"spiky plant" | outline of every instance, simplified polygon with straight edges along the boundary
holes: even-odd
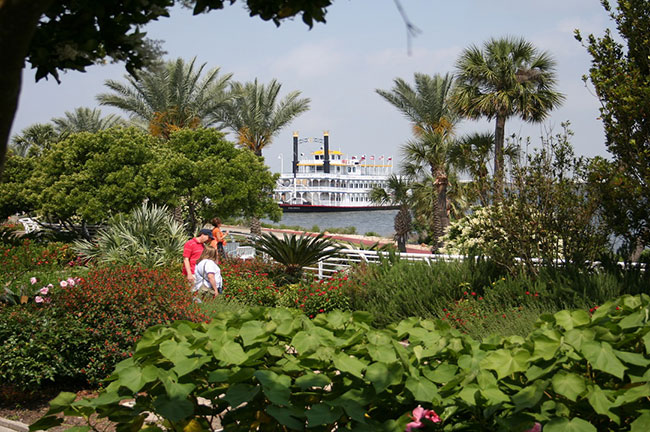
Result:
[[[147,267],[154,267],[166,265],[180,260],[184,243],[188,239],[183,225],[175,221],[166,207],[144,204],[141,208],[136,209],[127,216],[118,215],[111,220],[108,227],[99,231],[93,242],[83,240],[74,242],[74,249],[79,253],[89,258],[102,263],[129,264],[140,264]]]
[[[289,235],[283,234],[282,238],[276,237],[275,235],[266,233],[257,239],[255,245],[257,250],[266,254],[284,267],[289,279],[298,280],[301,276],[304,268],[315,265],[318,261],[334,255],[342,248],[328,238],[324,238],[324,234],[320,234],[314,237],[307,236],[304,232],[302,235]]]

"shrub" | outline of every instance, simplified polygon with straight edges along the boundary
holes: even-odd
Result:
[[[62,290],[55,295],[54,302],[58,307],[84,324],[90,345],[87,354],[87,362],[81,371],[91,384],[96,384],[105,377],[117,362],[128,356],[133,345],[147,328],[153,325],[184,319],[199,321],[207,318],[199,313],[186,282],[179,272],[131,267],[114,267],[93,270],[79,283]]]
[[[67,266],[70,267],[77,264],[76,260],[77,256],[70,246],[71,245],[56,242],[43,245],[35,244],[29,240],[24,240],[20,245],[16,246],[0,244],[0,267],[2,271],[0,274],[0,283],[9,281],[33,271],[46,271],[59,270]]]
[[[31,304],[27,306],[0,308],[0,382],[0,386],[14,387],[24,392],[34,392],[48,384],[84,380],[80,371],[87,361],[86,354],[89,348],[85,325],[75,317],[61,313],[58,309]]]
[[[278,305],[281,306],[300,309],[306,315],[310,318],[313,318],[320,313],[326,313],[335,310],[349,310],[349,298],[345,293],[346,287],[354,283],[346,276],[336,276],[329,279],[311,282],[303,281],[297,284],[284,287],[281,291]]]
[[[156,267],[168,265],[177,262],[182,253],[183,246],[188,238],[183,225],[175,221],[167,208],[154,205],[143,204],[141,208],[136,208],[127,216],[119,215],[110,220],[107,228],[100,230],[93,241],[81,240],[75,242],[74,247],[77,252],[88,258],[104,264],[108,263],[124,265],[137,264],[147,267]]]
[[[46,416],[31,426],[31,430],[46,429],[63,423],[55,414],[62,412],[88,418],[95,412],[117,423],[117,430],[138,430],[144,426],[167,430],[210,430],[218,416],[225,430],[303,430],[308,427],[320,429],[404,431],[415,405],[421,405],[438,423],[425,425],[436,430],[503,430],[522,432],[538,424],[546,432],[569,431],[647,431],[650,420],[647,404],[650,388],[647,369],[650,364],[650,296],[623,297],[600,306],[591,316],[585,311],[564,311],[543,316],[532,333],[526,337],[495,337],[481,344],[440,322],[411,318],[382,330],[371,327],[368,314],[335,312],[309,320],[291,311],[254,309],[244,314],[223,314],[209,324],[177,322],[168,327],[158,326],[149,330],[136,347],[133,357],[118,364],[106,389],[98,398],[76,402],[74,393],[61,393],[52,403]],[[165,420],[155,425],[144,422],[150,412]],[[118,405],[124,399],[135,399],[132,406]]]
[[[241,304],[252,306],[275,306],[279,295],[279,288],[264,274],[246,274],[238,276],[232,275],[223,279],[223,293],[226,299],[235,301]]]

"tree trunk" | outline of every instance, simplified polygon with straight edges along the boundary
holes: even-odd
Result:
[[[262,234],[261,223],[259,218],[255,216],[251,218],[250,225],[250,233],[255,236],[261,236]]]
[[[506,117],[502,114],[498,114],[496,120],[495,132],[494,151],[494,201],[499,202],[501,201],[503,192],[504,174],[504,157],[503,152],[505,137],[505,125]]]
[[[22,72],[31,41],[37,26],[38,21],[53,0],[0,0],[0,59],[2,59],[2,67],[0,67],[0,173],[2,173],[11,129],[17,108],[21,85]]]
[[[447,210],[447,196],[448,178],[444,170],[440,169],[436,171],[435,182],[436,189],[435,212],[436,218],[435,216],[434,238],[435,236],[434,245],[434,251],[436,251],[442,247],[442,238],[449,223],[449,218]]]

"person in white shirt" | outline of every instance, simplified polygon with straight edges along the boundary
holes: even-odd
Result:
[[[214,293],[215,297],[223,292],[222,283],[223,283],[220,269],[216,262],[217,260],[218,253],[216,248],[209,246],[205,246],[203,252],[199,258],[194,272],[195,282],[191,292],[197,293],[197,300],[199,295],[206,293]]]

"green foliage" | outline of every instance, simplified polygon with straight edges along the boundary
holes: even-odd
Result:
[[[349,430],[402,431],[411,419],[408,415],[417,404],[436,411],[442,420],[436,427],[442,430],[506,430],[522,432],[539,422],[544,430],[617,431],[643,431],[648,420],[647,399],[650,394],[648,370],[650,363],[650,296],[626,296],[604,304],[590,316],[586,311],[564,311],[543,316],[529,336],[495,337],[481,344],[438,321],[407,319],[385,329],[371,327],[369,314],[334,312],[309,320],[301,314],[281,309],[252,309],[243,314],[222,314],[209,324],[182,322],[150,328],[136,347],[133,356],[117,365],[110,383],[98,398],[74,402],[75,394],[62,393],[52,401],[50,411],[29,430],[47,429],[63,422],[55,416],[60,412],[87,418],[95,412],[115,422],[119,430],[155,427],[144,420],[150,412],[164,420],[156,425],[157,430],[208,429],[218,415],[225,430],[259,427],[264,430],[344,429]],[[133,406],[118,405],[124,399],[135,399]]]
[[[591,80],[601,104],[600,111],[605,130],[607,148],[615,160],[610,163],[601,158],[594,174],[595,184],[601,187],[606,218],[617,234],[625,237],[631,248],[650,244],[648,204],[650,197],[650,165],[647,160],[650,149],[650,126],[647,115],[650,110],[650,58],[648,54],[648,34],[650,30],[650,4],[644,0],[617,1],[613,9],[608,1],[601,1],[616,26],[617,36],[608,29],[601,38],[590,34],[585,41],[586,48],[592,58],[589,74],[582,78]],[[581,34],[576,30],[576,38],[582,42]]]
[[[297,308],[310,318],[315,318],[318,314],[330,312],[334,310],[349,310],[349,299],[346,293],[355,282],[351,281],[347,276],[340,276],[334,275],[332,278],[315,281],[302,281],[298,284],[290,285],[281,288],[278,306],[293,308]]]
[[[309,109],[310,98],[300,98],[300,91],[290,91],[283,99],[277,100],[282,84],[274,79],[270,81],[268,85],[261,84],[256,80],[244,84],[236,82],[231,84],[231,97],[224,105],[223,109],[214,113],[215,117],[235,133],[238,140],[238,144],[252,151],[258,156],[262,156],[262,150],[270,145],[274,137],[297,117]]]
[[[345,292],[350,298],[350,306],[352,310],[365,310],[373,313],[375,325],[384,326],[412,316],[427,318],[441,316],[438,312],[460,297],[467,288],[467,283],[475,291],[497,279],[499,274],[490,263],[482,263],[478,265],[468,262],[435,263],[411,262],[400,260],[393,262],[387,261],[382,263],[358,267],[350,274],[357,283],[346,288]]]
[[[539,271],[540,264],[547,266],[574,266],[582,268],[586,262],[599,260],[608,251],[608,233],[600,220],[599,204],[598,199],[586,182],[587,160],[575,157],[569,139],[572,134],[566,123],[564,132],[544,140],[542,149],[528,156],[528,165],[515,168],[512,179],[501,202],[477,210],[454,224],[447,233],[445,252],[486,256],[512,273],[522,270],[534,273]]]
[[[219,68],[212,69],[203,74],[206,64],[195,68],[196,57],[186,64],[182,58],[155,65],[147,70],[139,71],[136,76],[125,76],[127,84],[109,79],[104,84],[113,92],[100,94],[97,98],[101,104],[116,107],[128,113],[132,119],[155,136],[168,139],[171,132],[178,129],[216,126],[214,120],[209,118],[214,111],[219,109],[227,97],[225,90],[232,74],[219,76]]]
[[[199,219],[207,220],[216,215],[241,217],[258,216],[268,216],[277,221],[282,212],[270,196],[275,184],[275,177],[264,164],[262,159],[257,157],[245,149],[239,149],[224,139],[223,133],[210,129],[190,130],[186,129],[171,133],[169,140],[160,144],[156,149],[157,156],[154,163],[149,165],[151,179],[148,190],[153,201],[175,207],[184,203],[187,207],[190,228],[192,232]]]
[[[56,294],[53,301],[54,305],[65,313],[68,319],[73,319],[83,324],[85,330],[84,337],[89,346],[84,355],[84,364],[80,372],[90,384],[97,384],[107,376],[117,362],[129,356],[133,345],[148,327],[158,324],[168,323],[175,320],[187,319],[199,321],[206,319],[198,310],[192,300],[192,296],[185,280],[179,271],[169,269],[157,270],[136,267],[119,266],[110,268],[91,270],[82,281],[68,286]]]
[[[35,391],[49,383],[68,383],[72,380],[83,381],[81,370],[84,365],[85,355],[90,345],[86,337],[85,326],[75,317],[63,314],[59,309],[31,304],[33,305],[0,308],[0,345],[0,386],[12,386],[24,391]]]
[[[288,236],[284,233],[282,239],[272,234],[264,234],[256,240],[255,246],[258,251],[268,255],[277,262],[285,267],[287,273],[294,278],[299,279],[302,273],[304,267],[313,266],[320,260],[337,254],[341,247],[337,245],[331,240],[327,238],[322,233],[316,236],[299,235],[292,235]]]
[[[26,157],[10,154],[6,161],[4,169],[0,174],[0,187],[2,191],[0,194],[0,218],[4,219],[12,215],[19,213],[28,213],[33,210],[36,206],[32,199],[26,192],[26,188],[28,188],[30,179],[35,169],[36,161],[36,157]]]
[[[39,169],[34,171],[29,187],[33,197],[37,212],[55,220],[71,221],[76,219],[89,223],[98,223],[107,219],[112,214],[130,211],[141,204],[147,196],[147,173],[144,167],[154,159],[153,143],[156,141],[150,136],[133,128],[128,129],[112,129],[95,133],[80,133],[71,135],[66,139],[57,143],[39,159]]]
[[[7,286],[16,279],[33,276],[33,272],[53,272],[58,271],[65,267],[71,267],[76,265],[76,255],[70,245],[61,243],[49,243],[45,245],[36,244],[29,240],[25,240],[17,245],[10,244],[6,245],[0,244],[0,267],[2,271],[0,274],[0,284]]]
[[[109,263],[126,265],[138,264],[149,268],[170,265],[178,261],[187,238],[184,226],[176,221],[166,207],[159,207],[155,205],[144,204],[139,208],[135,209],[127,216],[118,215],[109,220],[108,227],[99,231],[92,242],[87,240],[79,240],[74,243],[75,251],[87,258],[103,264]]]

